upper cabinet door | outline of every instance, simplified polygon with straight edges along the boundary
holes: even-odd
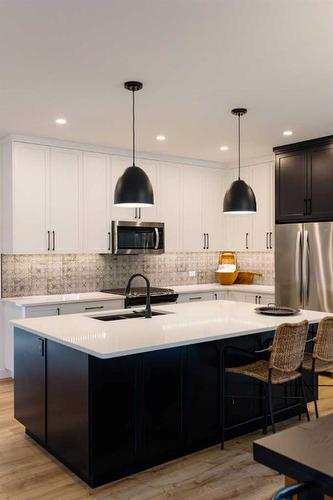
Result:
[[[228,240],[230,248],[227,250],[238,251],[249,251],[253,249],[253,221],[256,214],[242,214],[238,215],[230,214],[224,214],[228,219],[228,229],[229,235]],[[252,171],[251,167],[242,167],[241,172],[241,179],[248,183],[252,188]],[[233,181],[237,180],[238,176],[238,169],[232,169],[232,173],[228,176],[230,182],[228,189]]]
[[[45,253],[48,249],[48,229],[47,192],[46,188],[49,162],[49,148],[43,146],[20,143],[15,143],[13,151],[14,156],[13,163],[12,186],[7,186],[8,193],[12,188],[12,210],[13,224],[11,229],[12,233],[12,243],[6,250],[15,253]],[[9,218],[9,212],[6,217]]]
[[[159,165],[159,194],[158,213],[157,217],[159,222],[163,222],[165,225],[165,252],[178,252],[182,250],[181,245],[181,216],[182,202],[181,204],[182,194],[181,182],[182,174],[182,166],[176,164],[167,163]]]
[[[257,212],[253,217],[253,250],[260,251],[268,250],[273,247],[273,167],[272,163],[257,165],[253,167],[252,184],[251,186],[256,196],[257,208]]]
[[[60,253],[74,253],[82,251],[82,244],[81,237],[82,233],[81,200],[81,182],[82,152],[57,148],[51,148],[50,176],[50,216],[51,242],[51,250]]]
[[[206,249],[210,251],[221,251],[223,247],[223,232],[222,228],[223,222],[223,200],[222,177],[222,169],[214,168],[203,168],[203,230],[206,235]]]
[[[308,215],[313,220],[328,219],[332,219],[333,215],[332,201],[333,197],[333,144],[327,145],[312,149],[308,152],[308,184],[309,188],[308,199]]]
[[[111,161],[111,208],[112,220],[133,220],[137,219],[138,212],[133,208],[126,208],[119,206],[114,206],[114,193],[116,185],[118,180],[127,168],[131,166],[132,162],[130,158],[117,156],[112,156]]]
[[[307,165],[306,152],[304,150],[288,153],[281,153],[276,156],[275,175],[276,199],[275,197],[276,209],[276,222],[296,221],[301,220],[306,216],[307,212],[306,205],[306,201],[308,197],[307,192]]]
[[[111,182],[110,159],[107,155],[94,153],[84,153],[83,158],[83,252],[102,253],[111,251],[111,211],[110,207],[111,193]]]
[[[159,192],[158,174],[159,175],[158,161],[149,160],[143,159],[138,159],[137,163],[139,167],[143,169],[148,176],[152,185],[153,190],[154,194],[154,205],[146,208],[142,208],[140,212],[140,219],[144,221],[160,222],[158,219]]]
[[[183,190],[182,194],[183,202],[183,223],[182,234],[183,240],[182,247],[183,251],[188,252],[203,251],[205,248],[205,241],[202,221],[203,195],[203,185],[202,187],[203,178],[202,167],[183,166]]]

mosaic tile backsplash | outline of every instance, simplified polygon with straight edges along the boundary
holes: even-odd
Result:
[[[95,291],[103,289],[124,286],[132,273],[139,272],[145,274],[150,280],[152,285],[157,286],[209,283],[215,282],[214,272],[217,267],[219,253],[206,252],[204,253],[169,253],[158,255],[121,256],[93,254],[33,255],[2,255],[2,297],[72,293]],[[239,252],[238,257],[238,262],[242,270],[261,272],[264,277],[255,279],[255,283],[271,285],[274,283],[274,252]],[[196,271],[196,277],[189,277],[189,271]]]

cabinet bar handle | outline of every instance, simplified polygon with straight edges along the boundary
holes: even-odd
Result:
[[[52,231],[53,243],[53,245],[52,250],[55,251],[55,244],[56,246],[55,237],[55,231]]]
[[[308,215],[311,215],[312,211],[312,198],[308,198],[309,207],[308,211]]]
[[[45,354],[45,350],[44,339],[40,338],[38,338],[39,350],[40,353],[43,358]]]
[[[269,234],[270,233],[266,232],[266,249],[270,248],[269,247],[268,242],[268,238]]]
[[[257,298],[258,296],[256,294],[255,299],[255,304],[257,304]]]
[[[269,248],[272,249],[272,232],[270,232],[269,235]]]
[[[249,234],[250,233],[246,232],[246,249],[248,249],[248,238]]]
[[[137,219],[137,208],[135,208],[135,211],[134,218]]]
[[[203,233],[203,248],[205,251],[206,247],[206,233]]]
[[[307,198],[304,198],[304,210],[303,215],[308,215],[307,208]]]
[[[104,309],[104,306],[92,306],[88,307],[85,307],[86,312],[87,311],[92,310],[97,310]]]
[[[50,232],[48,229],[47,234],[47,250],[50,251]]]
[[[111,233],[109,230],[108,235],[108,249],[110,252],[111,248]]]
[[[200,296],[196,297],[190,297],[189,299],[190,301],[195,300],[200,300],[203,298]]]
[[[209,233],[206,233],[207,237],[207,249],[209,249]]]

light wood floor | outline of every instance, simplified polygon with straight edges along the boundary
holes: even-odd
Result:
[[[92,490],[25,435],[24,429],[13,417],[13,381],[0,381],[0,500],[33,500],[37,499],[56,500],[79,500],[83,499],[116,500],[223,500],[228,499],[257,500],[269,499],[273,493],[284,484],[284,478],[273,471],[254,462],[252,458],[252,441],[261,436],[260,432],[226,442],[226,448],[223,452],[216,446],[137,474],[109,485]],[[322,388],[320,392],[320,404],[321,414],[330,413],[333,409],[333,388]],[[284,427],[296,425],[299,421],[295,418],[277,426],[280,431]],[[322,383],[330,383],[331,379],[323,378]],[[313,408],[309,405],[312,414]]]

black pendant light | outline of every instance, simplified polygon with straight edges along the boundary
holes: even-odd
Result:
[[[124,87],[132,92],[132,129],[133,151],[133,165],[128,167],[123,174],[118,180],[115,188],[114,197],[114,203],[116,206],[131,207],[148,207],[154,205],[154,195],[152,186],[148,176],[141,168],[135,165],[135,92],[143,88],[143,84],[140,82],[132,81],[124,82]]]
[[[241,214],[254,213],[257,211],[255,194],[250,186],[245,181],[240,179],[240,117],[247,113],[247,109],[243,108],[237,108],[232,110],[232,114],[238,116],[238,179],[232,183],[224,198],[223,207],[223,212],[230,214]]]

